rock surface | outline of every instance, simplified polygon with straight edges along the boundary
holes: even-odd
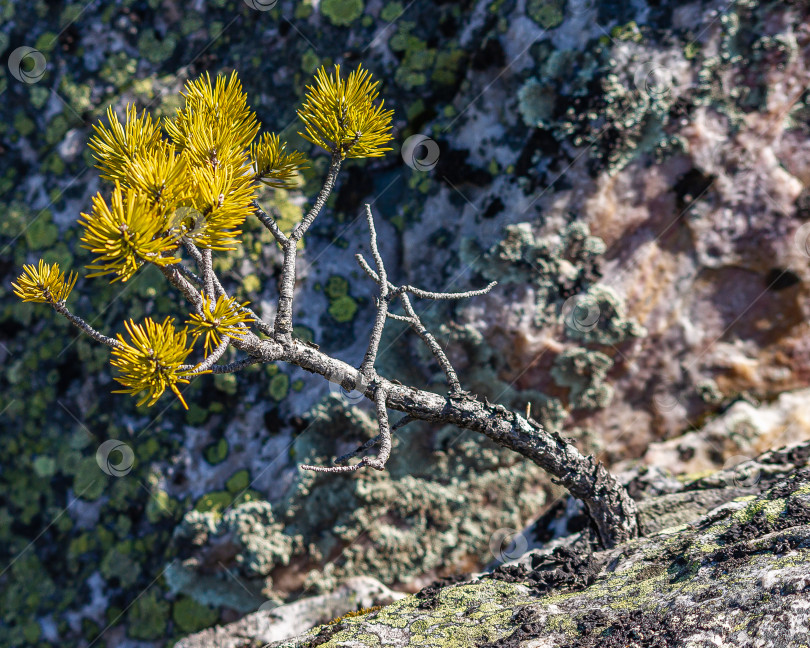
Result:
[[[245,645],[245,640],[249,638],[253,645],[285,639],[308,630],[312,627],[360,609],[365,609],[389,604],[406,596],[402,593],[391,591],[373,578],[359,576],[349,579],[334,591],[321,595],[302,599],[287,605],[264,604],[257,612],[248,615],[228,626],[208,629],[177,642],[176,648],[205,648],[213,645],[219,648],[239,648]]]
[[[524,554],[490,572],[436,583],[407,598],[377,610],[324,625],[289,640],[269,644],[274,648],[410,646],[502,648],[626,648],[630,646],[668,648],[803,646],[810,638],[810,446],[806,443],[769,452],[752,461],[702,479],[681,484],[679,492],[641,498],[641,520],[648,535],[609,551],[591,552],[586,534],[576,534]],[[245,648],[258,645],[260,636],[244,632],[243,622],[188,638],[181,646]],[[652,479],[645,487],[648,491],[671,488]],[[252,622],[265,615],[261,612],[251,616]]]

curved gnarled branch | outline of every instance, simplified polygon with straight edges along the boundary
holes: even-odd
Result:
[[[232,326],[202,363],[178,366],[193,349],[186,346],[187,331],[175,332],[168,317],[164,324],[130,329],[156,338],[173,373],[162,381],[178,394],[175,383],[198,377],[202,373],[231,373],[258,363],[285,362],[360,392],[374,403],[379,433],[329,466],[300,466],[308,470],[331,473],[353,472],[365,467],[383,471],[392,451],[392,432],[398,427],[414,420],[453,425],[479,433],[533,461],[585,503],[603,544],[608,548],[637,535],[636,506],[622,485],[599,462],[582,454],[556,432],[550,432],[531,419],[463,391],[459,378],[446,354],[414,309],[411,299],[451,300],[480,297],[493,289],[494,282],[484,288],[462,292],[437,292],[391,282],[379,250],[371,206],[365,206],[374,268],[358,253],[356,262],[379,287],[374,322],[359,369],[291,336],[298,244],[324,208],[336,184],[343,158],[379,157],[390,150],[392,113],[376,103],[376,85],[360,67],[344,81],[337,66],[333,77],[320,69],[299,114],[305,125],[304,138],[332,153],[329,169],[310,210],[288,235],[283,233],[272,214],[268,214],[255,202],[251,182],[272,177],[281,183],[304,158],[298,154],[280,158],[283,147],[273,136],[251,146],[260,127],[245,103],[239,83],[228,83],[229,93],[219,98],[241,117],[229,127],[230,150],[221,149],[213,159],[209,148],[194,148],[223,125],[219,122],[193,119],[196,103],[218,93],[207,78],[188,85],[187,106],[165,125],[174,145],[157,149],[162,136],[149,119],[128,110],[126,131],[138,140],[138,150],[150,154],[137,162],[147,170],[138,177],[147,184],[155,177],[157,185],[143,189],[126,183],[133,155],[113,134],[123,128],[111,110],[111,130],[99,127],[93,143],[104,177],[117,182],[109,206],[101,196],[94,199],[92,214],[82,214],[85,246],[99,256],[91,269],[126,280],[145,263],[153,263],[202,317],[212,301],[223,307],[211,323],[215,330],[225,318]],[[214,269],[213,250],[229,250],[245,217],[253,213],[284,250],[275,319],[271,325],[228,295]],[[375,365],[387,319],[405,322],[430,350],[446,377],[450,393],[443,395],[404,385],[376,374]],[[42,262],[39,268],[28,267],[15,290],[26,301],[46,302],[84,332],[121,355],[121,342],[102,334],[68,310],[64,303],[76,278]],[[154,206],[166,202],[165,209],[183,207],[188,196],[205,208],[205,226],[178,239],[175,227],[167,227]],[[148,378],[153,363],[151,341],[140,338],[140,355],[129,353],[126,361]],[[244,175],[245,155],[256,157],[261,150],[261,175]],[[133,373],[126,384],[133,394],[155,385]],[[228,364],[216,364],[231,346],[248,356]],[[181,242],[197,269],[193,272],[175,255]],[[388,410],[406,414],[392,429]],[[389,312],[396,299],[401,304],[402,314]],[[182,159],[173,153],[175,144],[185,153]],[[154,402],[163,388],[148,395]],[[359,456],[376,447],[376,455]],[[346,463],[357,456],[359,463]]]

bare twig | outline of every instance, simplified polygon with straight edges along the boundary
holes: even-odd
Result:
[[[182,241],[186,249],[195,261],[198,267],[198,268],[202,268],[203,263],[202,254],[196,246],[191,240],[186,237],[182,237]]]
[[[368,466],[380,471],[384,469],[392,448],[392,440],[387,411],[386,402],[388,394],[388,387],[381,382],[376,382],[374,397],[378,419],[379,434],[366,442],[356,450],[335,459],[334,463],[341,463],[376,445],[380,445],[380,451],[376,457],[365,456],[356,464],[345,466],[324,466],[300,465],[301,469],[317,472],[332,473],[343,473],[356,471],[363,467]]]
[[[388,317],[408,323],[412,329],[424,342],[436,359],[447,379],[451,393],[458,393],[462,391],[457,375],[445,353],[432,334],[425,328],[420,319],[411,306],[407,293],[400,293],[400,300],[406,313],[405,317],[393,314],[387,313]],[[375,282],[380,283],[380,277],[360,254],[356,254],[355,258],[360,266]],[[396,290],[395,286],[388,281],[389,289]]]
[[[420,319],[414,310],[407,295],[403,293],[400,298],[403,307],[410,322],[410,326],[430,350],[447,378],[451,393],[459,393],[462,391],[459,379],[455,371],[445,353],[433,335],[425,328]]]
[[[202,289],[203,285],[203,280],[191,270],[183,265],[182,263],[175,264],[175,266],[186,279],[193,285],[197,288]]]
[[[332,463],[340,464],[344,463],[365,451],[377,445],[381,441],[381,436],[378,434],[361,445],[355,450],[335,458]]]
[[[82,318],[70,312],[63,302],[50,302],[55,311],[66,318],[77,327],[97,341],[106,345],[112,348],[121,348],[122,344],[118,340],[104,335],[95,329]]]
[[[387,386],[379,383],[375,392],[374,397],[380,431],[380,450],[377,457],[368,462],[370,466],[380,471],[384,469],[386,463],[389,459],[392,447],[392,440],[387,411],[387,404],[388,390]]]
[[[225,365],[213,365],[210,369],[213,374],[235,373],[252,365],[259,363],[264,362],[262,358],[258,357],[250,357]]]
[[[213,268],[212,253],[210,249],[206,248],[201,251],[202,263],[202,267],[201,269],[205,292],[209,300],[214,301],[215,297],[214,292],[214,273]]]
[[[320,213],[333,189],[341,167],[342,159],[338,151],[332,154],[330,166],[323,185],[316,198],[313,206],[303,219],[295,226],[289,238],[296,241],[300,240]]]
[[[377,245],[377,236],[370,205],[366,203],[365,208],[367,221],[370,233],[370,246],[377,270],[379,289],[379,297],[377,301],[377,311],[374,324],[364,358],[360,368],[361,373],[369,379],[373,378],[374,372],[374,366],[387,316],[388,306],[388,296],[389,286],[385,267]]]
[[[415,418],[408,415],[406,415],[401,418],[392,426],[391,431],[393,432],[416,420]]]
[[[256,200],[253,200],[252,204],[254,208],[254,212],[262,224],[267,228],[282,247],[287,243],[288,237],[282,232],[277,223],[275,218],[267,214],[260,206]],[[271,206],[271,211],[276,211],[272,208]]]
[[[195,366],[193,366],[192,373],[196,374],[198,373],[202,373],[208,370],[220,359],[227,349],[230,343],[231,338],[225,335],[223,335],[220,343],[214,351],[206,358],[201,362]]]
[[[203,300],[201,295],[188,281],[179,270],[172,265],[168,266],[163,266],[157,265],[158,269],[162,272],[169,282],[183,294],[185,298],[193,304],[198,313],[202,313],[203,309]]]
[[[197,277],[197,286],[202,289],[205,285],[204,278],[205,274],[204,270],[205,262],[204,254],[196,247],[192,241],[184,237],[183,242],[187,250],[197,264],[198,268],[203,272],[203,278]],[[228,296],[219,279],[213,269],[213,264],[211,261],[211,275],[214,287],[217,295]],[[192,273],[180,264],[177,264],[185,274]]]
[[[436,300],[453,300],[457,299],[470,298],[483,295],[489,292],[497,285],[497,281],[493,281],[482,289],[451,293],[427,291],[408,285],[400,286],[391,292],[391,300],[403,293],[412,293],[415,297]]]
[[[307,214],[294,228],[283,247],[284,251],[284,258],[279,291],[278,308],[274,324],[274,334],[277,341],[286,345],[291,342],[292,326],[292,309],[294,294],[296,270],[297,243],[315,220],[325,204],[335,184],[342,162],[340,153],[337,149],[332,156],[330,167],[326,178],[311,209]]]
[[[306,470],[314,472],[331,473],[343,473],[354,472],[364,467],[369,465],[369,457],[363,457],[359,463],[345,466],[319,466],[306,464],[302,464],[298,467],[302,470]]]
[[[360,253],[356,253],[355,258],[358,264],[363,270],[375,283],[379,283],[379,277],[375,271],[373,270],[365,259]],[[390,287],[394,286],[391,283],[389,286]]]

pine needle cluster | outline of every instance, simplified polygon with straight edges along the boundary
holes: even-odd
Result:
[[[264,133],[259,141],[251,147],[251,157],[253,161],[254,178],[262,183],[274,188],[290,187],[300,169],[309,168],[306,164],[306,157],[298,151],[286,152],[286,143],[280,141],[279,136],[274,133]]]
[[[238,304],[234,298],[226,298],[220,295],[212,307],[212,300],[205,294],[201,293],[203,301],[202,314],[192,314],[187,323],[193,325],[191,333],[196,336],[205,334],[205,352],[206,358],[221,342],[221,336],[234,337],[242,336],[245,332],[241,325],[255,320],[246,316],[239,307],[246,307],[248,303]]]
[[[307,140],[332,152],[340,151],[341,157],[348,158],[379,157],[391,149],[383,146],[392,140],[391,129],[393,110],[383,111],[383,100],[377,105],[373,104],[379,95],[377,88],[379,81],[372,83],[370,73],[360,67],[349,74],[346,80],[340,78],[340,65],[335,65],[334,75],[328,75],[324,66],[316,72],[316,86],[307,86],[307,94],[298,115],[305,124],[305,132],[298,133]]]
[[[161,325],[147,317],[143,325],[130,321],[124,323],[132,341],[128,343],[120,333],[116,336],[122,345],[113,349],[111,363],[121,374],[114,379],[127,388],[112,393],[125,393],[135,395],[145,392],[138,401],[138,405],[148,402],[149,407],[154,404],[167,387],[178,397],[184,408],[189,409],[177,387],[177,383],[188,383],[186,376],[190,375],[190,370],[180,369],[193,348],[187,345],[188,328],[175,332],[173,318],[167,317]]]
[[[214,81],[207,73],[187,83],[181,95],[185,101],[172,117],[160,121],[128,104],[122,121],[111,106],[106,112],[106,123],[97,123],[89,143],[102,179],[112,183],[110,194],[93,196],[90,212],[81,214],[78,222],[83,231],[79,243],[95,257],[87,266],[90,277],[107,276],[111,282],[129,280],[146,262],[165,268],[182,262],[182,252],[191,244],[202,250],[232,250],[238,242],[246,215],[252,213],[257,188],[262,184],[275,188],[295,186],[299,172],[309,166],[304,154],[292,150],[274,133],[259,134],[260,125],[235,72],[228,76],[218,75]],[[189,370],[180,368],[199,336],[204,336],[206,358],[227,338],[240,337],[251,320],[244,315],[245,304],[220,296],[215,302],[203,293],[201,307],[185,322],[193,328],[176,332],[169,317],[161,325],[147,318],[143,324],[125,323],[131,342],[118,335],[119,345],[99,334],[97,338],[113,346],[111,364],[119,370],[118,380],[129,393],[151,406],[168,387],[185,405],[176,384],[188,382]],[[377,157],[389,149],[391,112],[373,104],[379,94],[367,71],[359,68],[343,80],[337,65],[333,76],[320,69],[299,113],[306,126],[304,138],[344,157]],[[12,288],[22,300],[64,306],[78,275],[61,272],[58,265],[39,262],[38,268],[28,264]]]
[[[95,271],[87,276],[91,277],[115,274],[113,281],[129,279],[143,263],[148,261],[163,266],[179,262],[180,258],[163,256],[168,252],[174,251],[178,245],[178,238],[165,230],[163,219],[157,218],[147,195],[132,187],[122,188],[117,180],[109,206],[100,193],[92,198],[93,208],[90,214],[82,214],[78,222],[86,229],[82,239],[82,247],[97,255],[96,261],[86,267]]]
[[[72,271],[66,279],[64,272],[60,272],[59,263],[49,264],[40,259],[37,267],[26,263],[23,267],[24,271],[18,278],[18,284],[11,282],[15,294],[24,301],[39,303],[64,303],[76,282],[78,275]]]

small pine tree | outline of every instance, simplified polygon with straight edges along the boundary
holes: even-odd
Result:
[[[168,388],[187,408],[177,385],[208,373],[233,373],[257,363],[286,362],[321,375],[349,390],[358,390],[375,403],[380,434],[350,454],[335,459],[332,466],[301,466],[315,471],[350,472],[367,466],[382,471],[391,452],[391,431],[415,419],[452,424],[479,432],[539,464],[586,504],[601,543],[608,548],[637,535],[636,506],[620,483],[597,461],[581,454],[557,432],[546,431],[537,421],[466,393],[445,353],[414,310],[410,299],[458,299],[483,295],[495,286],[461,293],[433,293],[408,285],[395,286],[389,279],[377,243],[374,221],[369,204],[365,208],[373,266],[359,253],[355,259],[378,288],[377,311],[364,359],[357,368],[328,355],[312,344],[293,337],[293,306],[298,244],[325,206],[345,158],[382,157],[390,148],[393,111],[385,109],[369,72],[359,67],[344,78],[337,64],[332,72],[320,68],[297,113],[304,125],[302,137],[329,152],[332,158],[324,182],[309,211],[288,233],[255,200],[258,185],[286,188],[309,162],[301,152],[290,151],[275,133],[262,133],[236,73],[211,80],[207,74],[185,85],[184,106],[162,124],[128,106],[123,125],[110,107],[106,126],[97,124],[90,145],[102,177],[113,185],[109,196],[95,195],[89,213],[80,214],[81,245],[95,256],[88,276],[126,282],[145,264],[153,264],[193,307],[180,330],[169,316],[160,324],[147,317],[143,323],[124,322],[128,336],[107,337],[67,308],[66,302],[78,277],[73,271],[66,276],[57,264],[25,265],[13,289],[22,300],[48,304],[91,337],[112,348],[111,362],[122,390],[152,407]],[[234,249],[246,217],[255,216],[270,232],[284,253],[275,322],[265,322],[246,304],[228,295],[213,267],[212,253]],[[389,318],[405,322],[429,348],[447,378],[448,394],[442,395],[410,387],[378,375],[375,364],[383,329]],[[245,356],[229,363],[219,363],[231,345]],[[187,364],[199,338],[204,337],[201,360]],[[388,410],[406,414],[394,425],[389,425]],[[395,301],[403,308],[399,315],[389,311]]]

